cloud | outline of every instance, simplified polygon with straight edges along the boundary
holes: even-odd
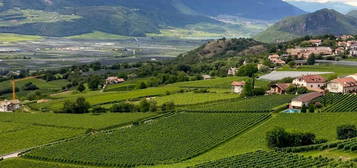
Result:
[[[357,6],[357,1],[355,0],[284,0],[287,1],[298,1],[313,2],[318,2],[322,3],[331,2],[339,2],[355,6]]]

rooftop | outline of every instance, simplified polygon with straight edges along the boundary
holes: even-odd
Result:
[[[316,92],[312,92],[310,93],[305,94],[298,96],[299,97],[293,99],[293,101],[300,101],[306,103],[304,102],[309,102],[317,98],[322,96],[324,94],[322,93]]]

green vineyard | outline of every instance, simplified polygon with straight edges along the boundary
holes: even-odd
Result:
[[[316,100],[316,102],[320,102],[321,104],[325,106],[325,108],[321,111],[326,112],[357,112],[357,95],[347,94],[328,94]]]
[[[57,161],[65,163],[70,163],[99,166],[128,167],[142,165],[150,165],[164,163],[171,163],[189,159],[203,153],[224,142],[240,134],[259,123],[269,118],[271,115],[262,113],[256,114],[211,114],[189,113],[180,113],[173,116],[130,128],[120,129],[105,133],[99,133],[87,136],[71,141],[42,148],[35,149],[24,155],[25,158],[36,159],[48,161]]]
[[[273,111],[274,108],[280,105],[290,102],[294,95],[274,95],[270,96],[261,96],[245,99],[241,98],[237,99],[233,99],[206,104],[202,104],[198,105],[184,107],[185,111],[196,112],[269,112]]]
[[[256,152],[248,153],[219,160],[215,161],[212,161],[194,166],[193,168],[255,168],[309,168],[313,167],[316,168],[332,166],[336,166],[344,163],[340,162],[340,163],[336,162],[331,159],[321,157],[317,158],[313,158],[300,156],[295,154],[279,152],[272,152],[258,151]],[[354,163],[348,163],[353,166]]]

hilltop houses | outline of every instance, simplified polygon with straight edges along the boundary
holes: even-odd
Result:
[[[306,75],[299,77],[294,80],[293,81],[292,83],[300,87],[306,87],[307,89],[317,91],[321,90],[321,87],[324,87],[326,85],[326,81],[322,76],[318,75]]]
[[[322,44],[322,40],[318,39],[315,39],[307,41],[317,47],[321,45]]]
[[[347,77],[335,79],[331,81],[327,84],[327,89],[329,92],[336,93],[357,93],[357,74],[355,74]]]
[[[271,94],[285,94],[287,90],[292,84],[290,83],[278,83],[273,85],[272,85],[270,90],[266,93]]]
[[[0,101],[0,112],[12,112],[20,108],[20,101],[18,100],[3,100],[5,101]]]
[[[238,82],[237,81],[233,81],[231,85],[232,85],[232,87],[233,93],[240,94],[241,94],[243,90],[246,83],[247,82],[242,81]]]
[[[276,54],[272,54],[274,55],[269,55],[268,58],[272,63],[277,64],[285,64],[286,62],[280,59],[280,56]]]
[[[315,99],[319,97],[323,96],[323,93],[316,92],[312,92],[310,93],[304,94],[297,97],[293,99],[292,100],[290,104],[290,108],[301,109],[304,105],[307,106]]]
[[[333,50],[329,47],[308,47],[304,48],[295,48],[287,49],[287,53],[291,56],[295,56],[301,59],[305,59],[309,58],[309,56],[313,54],[318,55],[331,55],[333,54]]]
[[[125,79],[116,77],[108,77],[106,80],[106,85],[116,84],[125,82]]]

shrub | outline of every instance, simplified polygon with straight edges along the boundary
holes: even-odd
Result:
[[[337,138],[340,139],[347,139],[355,137],[357,137],[357,130],[355,125],[342,125],[337,127]]]
[[[76,99],[77,100],[73,102],[71,101],[65,101],[63,107],[62,112],[65,113],[75,113],[79,114],[83,113],[87,113],[89,112],[90,104],[82,97],[80,97]]]

